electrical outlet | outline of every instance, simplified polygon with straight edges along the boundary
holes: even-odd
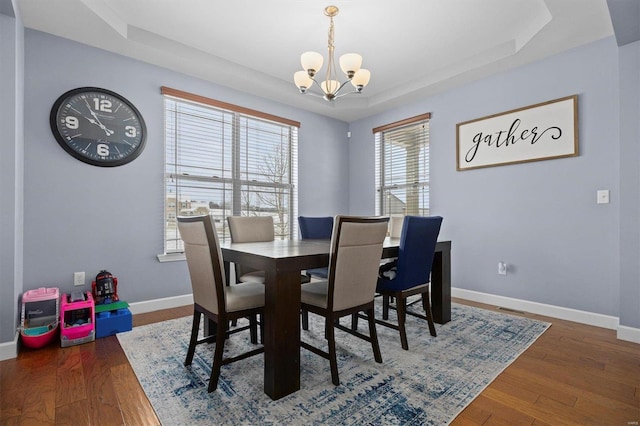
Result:
[[[506,275],[507,273],[507,264],[504,262],[500,261],[498,264],[498,274],[502,275]]]
[[[85,284],[85,272],[74,272],[74,286],[84,286]]]

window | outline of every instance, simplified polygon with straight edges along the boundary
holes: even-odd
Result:
[[[165,118],[165,168],[164,185],[165,189],[164,238],[165,253],[179,252],[183,250],[182,243],[177,227],[176,216],[209,214],[214,218],[220,240],[224,241],[230,238],[226,218],[231,215],[254,216],[274,216],[275,238],[288,239],[297,234],[297,136],[299,123],[293,121],[168,88],[163,87]]]
[[[373,129],[375,137],[376,187],[376,215],[399,216],[412,215],[429,216],[429,125],[430,113],[419,116]]]

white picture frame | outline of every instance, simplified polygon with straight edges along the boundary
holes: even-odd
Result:
[[[456,163],[458,171],[528,162],[578,156],[578,94],[549,101],[456,124],[457,143],[456,148]]]

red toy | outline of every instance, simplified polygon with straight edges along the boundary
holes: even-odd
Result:
[[[105,270],[101,270],[96,276],[95,281],[92,281],[92,292],[94,301],[97,305],[110,303],[119,301],[119,298],[117,294],[117,278],[115,277],[109,272]]]

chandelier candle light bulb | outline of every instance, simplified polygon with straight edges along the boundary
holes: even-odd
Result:
[[[349,79],[342,83],[335,79],[337,75],[334,57],[334,26],[333,17],[337,15],[340,10],[335,6],[327,6],[324,12],[330,19],[330,24],[328,38],[328,56],[326,76],[324,80],[320,82],[315,78],[316,74],[322,67],[324,59],[320,53],[311,51],[306,52],[301,55],[301,64],[304,71],[299,71],[294,74],[294,82],[299,89],[300,93],[323,97],[326,101],[332,101],[337,98],[349,94],[359,94],[369,82],[370,78],[370,71],[361,68],[362,62],[362,56],[356,53],[348,53],[341,56],[339,60],[340,67]],[[347,84],[348,81],[355,87],[355,91],[339,94],[340,90]],[[308,91],[314,83],[318,86],[322,93],[318,94]]]

